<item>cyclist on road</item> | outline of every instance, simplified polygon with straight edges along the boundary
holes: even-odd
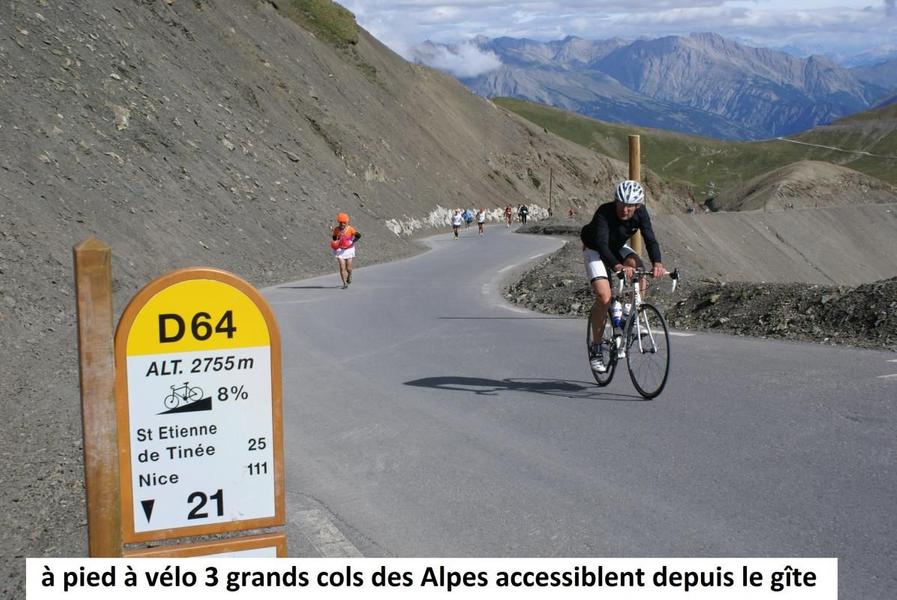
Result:
[[[638,181],[626,180],[616,186],[615,201],[599,205],[590,222],[582,228],[583,255],[586,271],[595,299],[591,309],[592,339],[596,341],[590,349],[590,364],[593,371],[604,373],[607,367],[603,363],[599,343],[602,338],[612,294],[609,274],[623,271],[627,278],[631,278],[636,268],[643,268],[643,261],[626,242],[637,231],[641,231],[652,265],[652,275],[659,278],[666,272],[661,261],[660,246],[655,237],[648,212],[644,204],[645,193]]]
[[[362,235],[355,228],[349,225],[349,218],[348,213],[337,213],[337,226],[333,228],[332,233],[331,249],[338,263],[343,289],[347,288],[352,279],[352,263],[355,256],[355,244]]]

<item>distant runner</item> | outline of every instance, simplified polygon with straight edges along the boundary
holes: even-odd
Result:
[[[352,263],[355,256],[355,243],[360,239],[361,235],[354,227],[349,226],[349,217],[347,213],[338,213],[336,218],[338,225],[332,229],[332,234],[331,249],[338,263],[343,290],[352,282]]]
[[[469,208],[465,208],[462,214],[463,219],[466,225],[466,228],[469,228],[471,223],[474,218],[474,214]]]
[[[463,221],[460,209],[455,209],[451,217],[451,222],[453,234],[455,240],[459,239],[459,233],[460,227]]]
[[[478,212],[476,216],[479,231],[479,235],[484,235],[484,228],[486,217],[486,212],[484,208],[481,208]]]
[[[508,204],[505,209],[505,217],[506,223],[508,228],[510,228],[513,214],[512,207]]]

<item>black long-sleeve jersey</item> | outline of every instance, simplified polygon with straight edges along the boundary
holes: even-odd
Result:
[[[640,206],[629,220],[622,220],[617,216],[615,202],[610,202],[601,205],[595,212],[591,221],[581,229],[581,239],[585,246],[599,252],[602,260],[609,271],[616,264],[622,262],[618,252],[631,236],[637,231],[641,231],[648,254],[652,263],[661,263],[661,255],[660,246],[655,237],[648,212],[644,205]]]

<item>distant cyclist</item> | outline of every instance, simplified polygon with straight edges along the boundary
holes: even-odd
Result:
[[[636,268],[643,267],[642,260],[627,243],[630,237],[637,231],[641,231],[652,265],[652,275],[659,278],[666,272],[661,261],[660,247],[655,237],[648,212],[644,204],[645,193],[640,183],[632,180],[625,180],[616,186],[615,201],[599,205],[590,222],[582,228],[583,255],[586,271],[595,299],[591,309],[592,339],[597,341],[590,350],[590,362],[592,370],[601,373],[606,371],[598,344],[602,338],[612,294],[609,274],[624,271],[628,279],[632,277]]]

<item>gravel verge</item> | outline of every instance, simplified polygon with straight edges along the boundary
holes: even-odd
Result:
[[[661,309],[671,327],[686,330],[706,330],[744,336],[786,339],[897,351],[897,277],[854,287],[772,283],[724,282],[705,278],[700,272],[692,272],[671,261],[668,266],[679,266],[683,276],[675,293],[671,294],[668,283],[652,286],[649,300]],[[528,229],[532,233],[564,233],[569,238],[566,246],[533,267],[518,280],[505,288],[504,295],[511,302],[538,312],[584,318],[592,303],[592,295],[584,276],[579,239],[569,235],[579,226],[555,226]]]

